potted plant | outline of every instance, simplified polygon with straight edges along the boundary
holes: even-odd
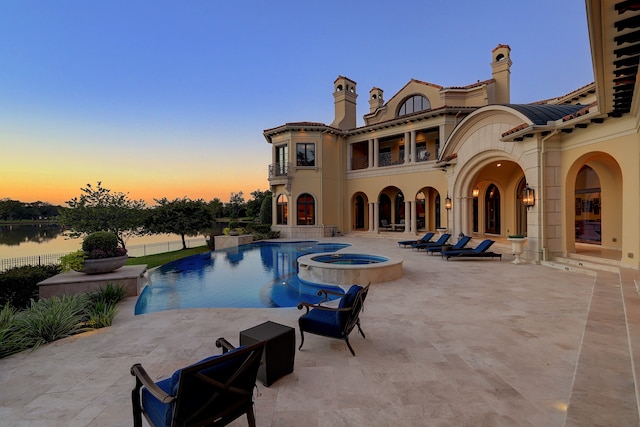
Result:
[[[72,253],[61,257],[61,263],[64,271],[72,270],[88,274],[100,274],[113,271],[123,266],[128,258],[126,249],[119,247],[117,237],[114,233],[101,231],[92,233],[86,236],[83,241],[81,250]]]
[[[520,259],[523,249],[524,245],[527,239],[523,234],[517,234],[515,235],[508,235],[508,239],[512,244],[512,252],[516,258],[511,262],[514,264],[522,264],[525,262]]]

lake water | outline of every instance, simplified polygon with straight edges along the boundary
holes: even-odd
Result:
[[[65,236],[62,229],[56,225],[0,225],[0,259],[16,258],[52,254],[59,254],[72,252],[81,249],[82,239],[71,239]],[[140,256],[182,249],[181,236],[173,234],[156,235],[137,237],[131,237],[126,243],[128,251],[131,256]],[[206,244],[205,238],[201,236],[188,238],[187,247],[201,246]]]

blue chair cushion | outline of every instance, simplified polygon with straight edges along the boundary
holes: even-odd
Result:
[[[361,286],[357,285],[352,285],[350,288],[341,299],[339,306],[339,308],[347,308],[353,306],[356,297],[358,293],[362,288]]]
[[[145,412],[155,426],[170,426],[171,424],[173,413],[173,404],[165,404],[156,399],[146,388],[142,388],[142,406]],[[172,394],[172,378],[167,378],[156,383],[162,390],[169,394]]]
[[[315,334],[330,337],[334,337],[338,338],[342,337],[342,326],[341,317],[339,312],[319,309],[313,309],[299,318],[299,323],[302,330]]]
[[[173,403],[169,404],[165,404],[156,399],[145,387],[142,391],[142,404],[145,411],[150,418],[154,421],[154,425],[171,425],[173,413]],[[170,395],[176,396],[178,389],[180,378],[183,368],[181,368],[173,373],[171,377],[160,381],[156,383],[161,389]],[[221,376],[225,377],[224,373],[234,364],[231,360],[228,362],[216,365],[200,372],[206,375],[214,378],[217,372],[221,372]],[[188,366],[189,367],[219,358],[223,355],[214,355]],[[243,346],[230,350],[227,354],[237,351],[243,347]],[[227,378],[221,378],[223,382]],[[200,402],[192,402],[197,404]]]
[[[318,309],[312,309],[306,314],[300,317],[299,323],[302,330],[315,334],[330,337],[343,338],[345,323],[348,318],[349,312],[347,311],[342,312]],[[358,293],[363,287],[353,284],[341,299],[338,308],[348,308],[352,306]]]

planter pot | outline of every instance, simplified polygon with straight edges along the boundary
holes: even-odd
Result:
[[[125,265],[125,264],[129,256],[125,255],[124,256],[107,258],[99,259],[88,259],[84,261],[83,268],[81,272],[87,274],[102,274],[111,272]]]
[[[514,261],[511,262],[514,264],[524,264],[524,260],[523,262],[520,257],[523,252],[523,248],[525,243],[527,239],[525,238],[508,238],[508,239],[512,244],[512,253],[513,253],[515,257]]]

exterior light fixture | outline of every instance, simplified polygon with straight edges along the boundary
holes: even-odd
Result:
[[[450,210],[452,207],[452,202],[451,198],[447,195],[446,199],[445,200],[445,208],[446,210]]]
[[[478,189],[477,187],[472,190],[472,196],[473,198],[477,198],[479,195],[479,187]]]
[[[522,196],[522,200],[523,204],[527,207],[527,209],[534,206],[535,204],[535,191],[526,184],[525,188],[523,190]]]

